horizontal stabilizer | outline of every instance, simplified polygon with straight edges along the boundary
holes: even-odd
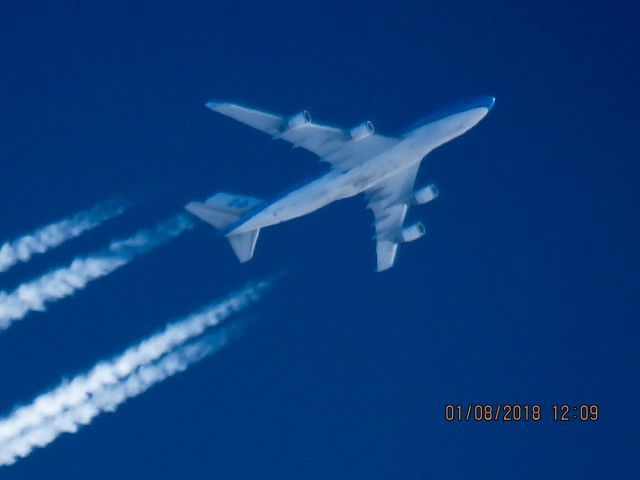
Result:
[[[219,230],[222,230],[238,220],[239,216],[210,206],[204,203],[192,202],[185,206],[185,209],[192,214],[204,221],[210,224]]]
[[[192,202],[185,206],[185,209],[202,220],[212,225],[219,230],[223,230],[240,219],[244,214],[253,209],[262,203],[262,201],[251,197],[226,193],[219,193],[207,199],[204,203]]]
[[[264,202],[262,200],[247,196],[222,192],[220,192],[207,199],[205,202],[206,204],[220,208],[225,208],[229,210],[244,214],[249,210],[256,208],[256,207]]]

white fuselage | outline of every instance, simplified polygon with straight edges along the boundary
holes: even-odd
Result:
[[[427,123],[404,135],[396,145],[373,156],[368,161],[345,172],[333,170],[328,173],[296,190],[284,195],[257,212],[252,212],[240,220],[226,235],[237,234],[281,223],[310,213],[338,200],[354,196],[370,189],[380,182],[420,162],[432,150],[467,131],[479,122],[488,112],[490,107],[474,106],[473,108],[459,110]]]

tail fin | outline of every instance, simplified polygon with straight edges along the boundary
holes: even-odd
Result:
[[[259,233],[260,229],[257,229],[233,235],[228,235],[227,237],[239,261],[242,263],[249,261],[253,256]]]
[[[219,230],[223,230],[239,220],[245,214],[250,210],[258,206],[263,201],[250,197],[225,193],[219,193],[207,199],[204,203],[192,202],[185,206],[185,209],[202,220],[210,224]],[[236,255],[241,263],[246,262],[252,258],[260,229],[256,229],[244,233],[229,235],[227,237]]]

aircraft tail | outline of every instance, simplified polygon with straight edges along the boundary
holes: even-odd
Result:
[[[256,229],[246,232],[227,236],[228,239],[239,261],[242,263],[249,261],[253,256],[259,233],[260,229]]]
[[[197,217],[213,226],[219,230],[223,230],[239,220],[242,216],[262,203],[261,200],[250,197],[226,193],[219,193],[207,199],[204,203],[192,202],[185,206],[185,209]],[[235,253],[241,263],[249,261],[253,256],[260,229],[257,229],[246,232],[237,234],[226,235]]]

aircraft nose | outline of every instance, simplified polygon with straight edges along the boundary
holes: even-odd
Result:
[[[469,110],[477,108],[486,108],[487,112],[491,110],[495,102],[495,97],[486,95],[482,96],[473,97],[466,101],[461,104],[460,111]]]

